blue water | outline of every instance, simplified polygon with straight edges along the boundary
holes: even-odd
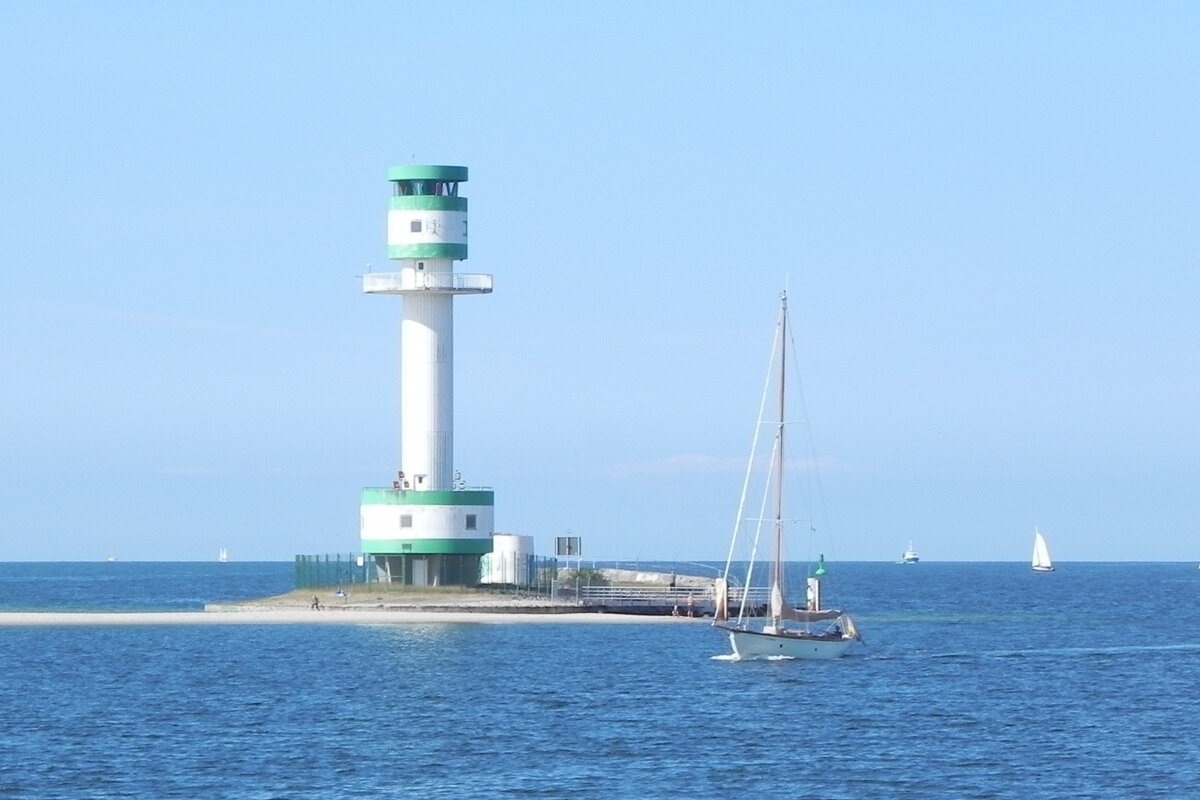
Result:
[[[195,611],[203,610],[205,603],[235,601],[286,593],[294,587],[294,568],[292,562],[233,562],[224,564],[197,562],[30,562],[26,563],[0,563],[0,611]]]
[[[1025,564],[859,564],[834,564],[829,591],[854,613],[868,644],[836,662],[730,662],[725,640],[703,623],[612,625],[230,626],[0,629],[2,734],[0,738],[0,797],[37,798],[660,798],[1188,798],[1200,795],[1200,719],[1194,699],[1200,682],[1200,573],[1195,564],[1062,564],[1054,574],[1034,575]],[[22,606],[174,608],[287,590],[291,565],[54,565],[85,573],[68,593],[43,564],[0,564],[0,585],[19,588]]]

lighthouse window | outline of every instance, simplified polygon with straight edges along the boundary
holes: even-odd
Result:
[[[412,220],[410,223],[410,232],[415,233],[420,233],[422,229],[422,222],[419,220]]]
[[[466,517],[466,525],[465,523],[466,530],[472,530],[472,531],[477,529],[477,514],[467,514]]]
[[[400,528],[410,528],[413,526],[412,515],[410,514],[405,514],[400,516]]]

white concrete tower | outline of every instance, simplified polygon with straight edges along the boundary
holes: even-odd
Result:
[[[453,467],[453,297],[460,294],[483,294],[492,292],[491,275],[455,273],[453,262],[467,258],[467,198],[459,196],[459,184],[468,180],[466,167],[413,165],[392,168],[388,173],[393,190],[387,218],[388,258],[397,262],[397,271],[363,275],[364,293],[403,295],[400,337],[400,463],[392,488],[367,488],[361,493],[360,530],[362,553],[372,556],[388,580],[416,585],[472,585],[479,581],[479,558],[492,550],[494,494],[489,489],[468,489]]]

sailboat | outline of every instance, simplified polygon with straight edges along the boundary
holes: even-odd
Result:
[[[736,659],[783,657],[799,659],[831,659],[843,656],[854,643],[861,640],[850,617],[840,610],[824,608],[821,601],[822,580],[825,574],[824,555],[820,556],[816,571],[807,578],[807,602],[803,608],[795,607],[785,599],[784,556],[785,538],[784,493],[786,406],[786,380],[789,333],[787,295],[783,293],[770,369],[764,391],[733,537],[722,577],[716,580],[714,626],[727,635]],[[773,518],[760,513],[752,520],[746,518],[746,499],[751,486],[760,431],[767,426],[774,429],[773,444],[769,458],[770,470],[763,480],[761,510],[773,500]],[[766,606],[758,606],[751,599],[756,557],[759,551],[759,539],[769,521],[772,542],[769,569],[770,589]],[[740,582],[734,575],[734,551],[740,534],[750,536],[749,522],[754,522],[750,557]],[[773,378],[777,385],[777,414],[773,421],[763,418]],[[740,597],[736,614],[730,613],[731,586],[737,586]]]
[[[918,563],[920,559],[918,554],[914,549],[912,541],[910,540],[908,547],[903,553],[899,563],[904,564],[914,564]]]
[[[1035,526],[1035,535],[1032,559],[1032,569],[1036,572],[1049,572],[1054,571],[1054,567],[1050,557],[1046,541],[1044,537]]]
[[[228,553],[226,548],[223,547],[219,549],[218,558],[218,563],[225,563],[229,561]]]

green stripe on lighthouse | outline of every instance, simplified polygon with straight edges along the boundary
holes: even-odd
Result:
[[[425,165],[404,165],[391,167],[388,171],[388,181],[429,180],[453,182],[464,182],[468,180],[468,169],[463,166]]]
[[[360,505],[420,505],[443,506],[494,506],[494,492],[485,490],[452,490],[430,491],[401,490],[381,488],[364,488],[361,492]]]
[[[492,552],[493,545],[491,537],[475,539],[361,539],[361,551],[368,555],[443,555],[448,554],[481,555]]]
[[[446,210],[467,212],[468,208],[468,198],[462,197],[439,195],[402,195],[389,198],[389,210]]]

